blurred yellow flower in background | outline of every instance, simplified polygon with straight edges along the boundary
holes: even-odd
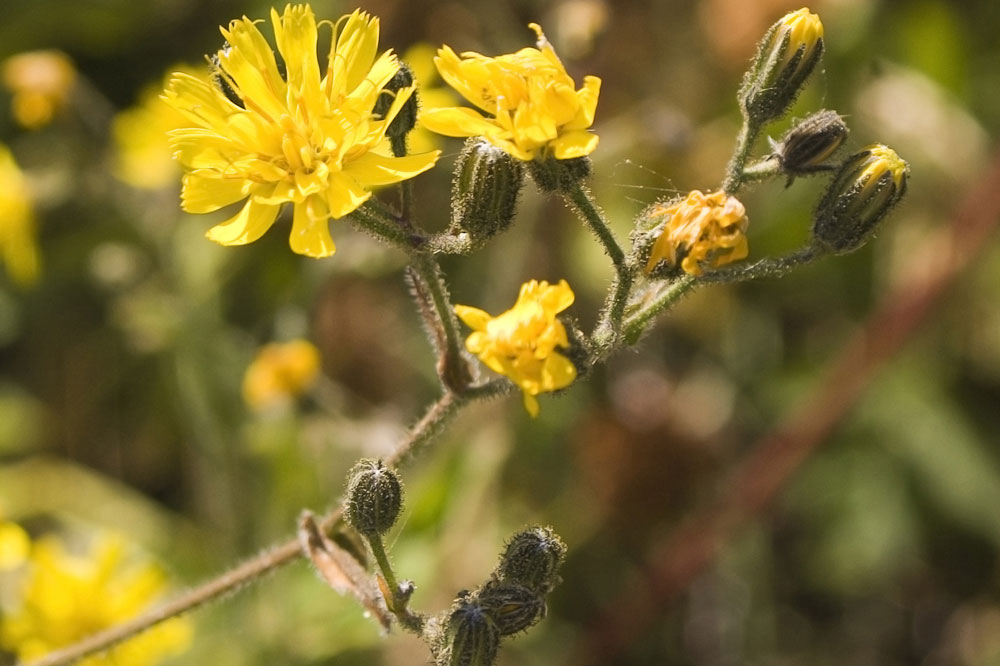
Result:
[[[169,73],[163,81],[145,89],[135,105],[116,114],[112,122],[112,133],[115,151],[114,162],[114,175],[120,180],[136,188],[157,189],[173,184],[180,170],[172,155],[168,132],[190,125],[186,117],[162,99],[161,94],[169,78]],[[170,73],[179,72],[210,82],[208,69],[179,65],[170,69]]]
[[[371,197],[371,188],[411,178],[434,166],[439,152],[390,157],[385,135],[389,125],[412,93],[413,87],[398,89],[384,118],[372,113],[386,86],[400,67],[391,51],[377,56],[379,20],[358,10],[336,23],[343,28],[333,37],[323,78],[317,60],[317,23],[309,5],[288,5],[281,16],[272,9],[271,18],[277,48],[288,72],[281,76],[273,52],[253,20],[243,17],[221,31],[228,44],[217,53],[218,75],[242,103],[233,103],[220,88],[181,72],[172,76],[164,98],[195,126],[171,132],[175,156],[184,169],[182,207],[190,213],[206,213],[246,199],[239,213],[208,231],[208,238],[224,245],[242,245],[256,240],[270,228],[285,202],[294,206],[290,244],[293,252],[322,258],[335,252],[327,221],[346,216]]]
[[[40,259],[37,244],[37,228],[28,183],[9,150],[0,143],[0,255],[11,279],[22,285],[32,284],[37,280],[40,268]]]
[[[76,70],[70,58],[59,50],[39,50],[12,55],[2,63],[2,79],[5,86],[13,93],[12,110],[15,120],[24,127],[34,130],[51,122],[56,113],[65,106],[76,79]]]
[[[539,26],[532,22],[531,27],[538,35],[538,48],[524,48],[515,53],[492,58],[473,52],[462,53],[460,58],[448,45],[441,48],[435,62],[444,80],[470,102],[489,115],[485,117],[477,111],[466,107],[428,108],[421,113],[421,122],[432,131],[455,137],[482,136],[517,159],[525,161],[548,158],[567,159],[587,156],[597,147],[598,136],[588,131],[594,120],[601,82],[597,76],[585,76],[583,87],[578,90]]]
[[[271,343],[263,346],[247,369],[244,377],[242,389],[244,400],[253,410],[262,411],[275,406],[284,404],[301,395],[313,385],[319,376],[320,370],[320,355],[318,350],[311,342],[299,339],[283,343]]]
[[[533,416],[537,416],[540,408],[536,396],[541,393],[554,391],[570,385],[576,378],[576,368],[570,360],[558,352],[557,348],[568,349],[570,345],[565,327],[555,316],[574,303],[575,296],[565,279],[555,285],[533,280],[522,285],[518,298],[513,308],[495,317],[477,308],[456,304],[455,310],[460,319],[475,331],[466,339],[466,348],[491,369],[510,378],[522,391],[525,409]]]
[[[21,661],[33,659],[133,617],[148,607],[166,588],[165,577],[160,568],[149,562],[126,556],[126,544],[116,536],[103,535],[87,555],[69,554],[60,540],[53,537],[42,538],[33,545],[20,594],[20,606],[7,610],[0,619],[0,645],[14,652]],[[173,618],[99,655],[78,662],[83,666],[150,666],[165,657],[183,651],[190,642],[192,630],[187,619]]]
[[[0,572],[14,569],[20,566],[26,561],[31,546],[29,537],[25,530],[18,524],[0,519]]]
[[[647,273],[652,271],[662,259],[672,267],[679,265],[689,275],[700,275],[705,265],[714,268],[747,257],[748,245],[745,233],[748,223],[744,206],[739,200],[720,191],[707,196],[698,190],[692,190],[683,201],[670,204],[658,204],[647,214],[652,218],[664,218],[664,227],[654,244],[646,268]]]
[[[441,78],[434,64],[435,46],[422,42],[413,45],[403,54],[402,59],[410,67],[417,85],[418,98],[420,109],[441,107],[454,104],[457,100],[452,89],[441,84]],[[413,153],[427,152],[439,148],[441,143],[440,136],[425,128],[421,120],[421,114],[418,114],[416,126],[407,136],[408,150]]]

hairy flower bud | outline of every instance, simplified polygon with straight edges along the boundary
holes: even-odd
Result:
[[[547,192],[568,191],[577,183],[590,176],[592,163],[589,156],[569,159],[561,159],[549,158],[541,160],[536,159],[527,163],[532,178],[541,192]]]
[[[459,597],[447,621],[443,635],[444,645],[438,650],[437,661],[438,666],[492,666],[496,659],[501,636],[498,628],[487,611],[480,603],[478,599],[474,597]]]
[[[380,536],[390,529],[398,517],[402,507],[402,488],[400,480],[396,472],[377,459],[362,459],[354,466],[349,474],[345,511],[346,518],[350,525],[363,535],[370,537]]]
[[[456,163],[452,188],[452,219],[449,231],[453,234],[468,232],[474,242],[481,242],[505,230],[513,221],[519,196],[524,180],[524,170],[523,163],[513,158],[505,151],[481,138],[469,138],[466,143]]]
[[[384,87],[380,96],[373,107],[373,114],[377,117],[384,117],[389,111],[393,104],[396,92],[409,88],[414,85],[414,78],[411,68],[404,61],[398,61],[399,69]],[[414,91],[399,110],[396,116],[389,125],[386,134],[394,144],[403,141],[405,137],[415,126],[418,113],[418,91]]]
[[[881,144],[873,144],[848,158],[838,171],[819,204],[814,217],[813,233],[814,239],[831,251],[839,254],[851,252],[861,247],[871,236],[880,222],[902,198],[906,191],[910,167],[890,148]]]
[[[545,598],[537,592],[519,583],[495,580],[491,580],[476,594],[480,604],[494,622],[501,636],[512,635],[528,629],[545,616]]]
[[[774,153],[780,163],[782,171],[790,176],[806,175],[814,172],[831,170],[837,168],[827,162],[846,140],[849,130],[840,115],[834,111],[824,110],[811,115],[790,129],[779,142],[773,144]]]
[[[550,527],[535,526],[516,534],[507,542],[494,575],[501,581],[517,583],[540,595],[545,595],[559,582],[558,571],[566,552],[566,546]]]
[[[739,95],[741,106],[747,119],[758,126],[782,116],[789,108],[821,58],[824,49],[823,26],[818,16],[803,8],[785,16],[772,26],[758,45],[758,50],[753,62],[744,79]]]

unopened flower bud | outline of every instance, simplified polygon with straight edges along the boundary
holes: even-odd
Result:
[[[474,242],[481,242],[506,229],[513,221],[519,196],[524,180],[524,168],[522,162],[514,159],[505,151],[481,138],[470,138],[466,143],[456,163],[455,172],[452,188],[452,220],[450,230],[453,234],[465,232],[470,234]]]
[[[903,197],[906,191],[910,167],[890,148],[880,144],[874,144],[853,155],[842,165],[819,203],[814,217],[813,236],[821,244],[831,251],[839,254],[851,252],[864,245],[876,229],[879,223]]]
[[[782,171],[790,176],[805,175],[812,173],[835,169],[827,162],[846,140],[849,130],[839,114],[834,111],[824,110],[811,115],[790,129],[773,147],[781,166]]]
[[[437,666],[492,666],[496,659],[500,641],[500,631],[487,611],[474,596],[459,598],[448,619],[443,636],[445,644],[438,652]]]
[[[529,628],[545,616],[545,604],[543,596],[519,583],[491,580],[477,594],[480,603],[497,627],[501,636],[516,634]]]
[[[345,511],[346,518],[350,525],[363,535],[373,537],[382,535],[390,529],[398,517],[402,507],[402,488],[400,480],[396,472],[377,459],[362,459],[352,469],[349,475]]]
[[[566,546],[551,528],[536,526],[516,534],[508,541],[502,554],[495,575],[498,580],[519,584],[540,595],[546,594],[559,582],[558,571],[566,552]]]
[[[782,116],[789,108],[821,58],[824,49],[823,26],[818,16],[803,8],[783,17],[771,27],[759,44],[756,56],[744,79],[739,96],[742,108],[747,119],[758,126]]]
[[[547,192],[568,191],[581,181],[590,176],[592,163],[589,157],[583,157],[568,159],[558,159],[550,157],[541,160],[536,159],[527,163],[532,178],[541,192]]]
[[[373,114],[378,117],[384,117],[389,111],[393,103],[397,92],[414,85],[414,77],[411,69],[405,62],[399,61],[399,69],[384,87],[373,109]],[[415,126],[418,113],[418,94],[415,88],[389,125],[386,134],[393,142],[402,144],[406,136]]]

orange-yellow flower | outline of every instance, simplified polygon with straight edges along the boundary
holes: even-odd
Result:
[[[76,70],[68,55],[56,50],[41,50],[17,54],[5,60],[2,67],[2,76],[5,86],[13,93],[12,110],[14,117],[21,126],[31,129],[36,129],[48,124],[59,110],[65,106],[76,79]]]
[[[317,59],[318,27],[309,5],[287,5],[282,15],[272,9],[271,22],[286,74],[281,75],[274,54],[255,22],[245,17],[221,30],[227,45],[217,53],[219,86],[179,72],[172,78],[164,94],[168,102],[187,117],[194,126],[171,132],[175,156],[185,170],[181,206],[190,213],[207,213],[239,201],[246,201],[238,214],[207,232],[209,238],[224,245],[242,245],[256,240],[271,227],[284,203],[294,204],[290,245],[294,252],[314,257],[330,256],[335,250],[327,220],[347,216],[371,197],[371,188],[411,178],[435,165],[438,151],[395,158],[388,153],[385,131],[414,90],[410,86],[397,91],[384,117],[372,113],[386,86],[400,67],[391,51],[377,56],[379,21],[358,10],[340,20],[323,71]],[[229,100],[222,88],[228,87],[240,103]]]
[[[312,343],[302,339],[281,343],[273,343],[263,346],[246,371],[242,387],[244,399],[249,406],[256,410],[264,410],[275,405],[284,403],[304,393],[318,379],[320,368],[320,353]]]
[[[699,276],[705,266],[715,268],[746,257],[748,253],[748,245],[745,233],[748,223],[744,206],[739,200],[721,191],[708,195],[694,189],[682,200],[670,205],[659,204],[646,214],[653,219],[662,218],[664,226],[652,249],[646,268],[647,273],[652,271],[662,259],[672,267],[680,266],[685,273]]]
[[[495,317],[477,308],[461,305],[455,305],[456,315],[474,331],[466,340],[466,348],[491,369],[510,378],[522,391],[525,409],[533,416],[538,416],[539,406],[536,396],[541,393],[554,391],[570,385],[576,377],[576,369],[572,362],[556,350],[570,348],[566,328],[555,316],[573,304],[575,296],[566,281],[562,280],[555,286],[533,280],[522,285],[518,298],[513,308]]]
[[[601,82],[597,76],[585,76],[583,87],[578,90],[539,26],[532,22],[531,27],[538,35],[538,48],[524,48],[513,54],[489,57],[473,52],[462,53],[460,58],[448,45],[441,48],[435,62],[444,80],[488,116],[467,107],[427,109],[421,115],[422,124],[432,131],[455,137],[482,136],[518,159],[526,161],[548,158],[567,159],[588,156],[597,146],[598,136],[588,131],[594,120]]]

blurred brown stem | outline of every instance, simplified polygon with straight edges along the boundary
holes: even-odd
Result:
[[[949,223],[926,240],[924,251],[913,252],[913,266],[903,273],[911,277],[886,294],[864,327],[830,363],[822,381],[800,405],[752,447],[748,456],[732,473],[723,496],[689,516],[680,526],[649,549],[645,567],[582,633],[585,638],[567,663],[578,665],[617,663],[629,644],[642,635],[655,620],[710,564],[737,530],[767,508],[801,464],[817,449],[850,411],[883,364],[890,360],[920,328],[1000,222],[1000,155],[998,151],[984,177],[969,192]],[[932,266],[926,266],[928,256],[933,258]]]

